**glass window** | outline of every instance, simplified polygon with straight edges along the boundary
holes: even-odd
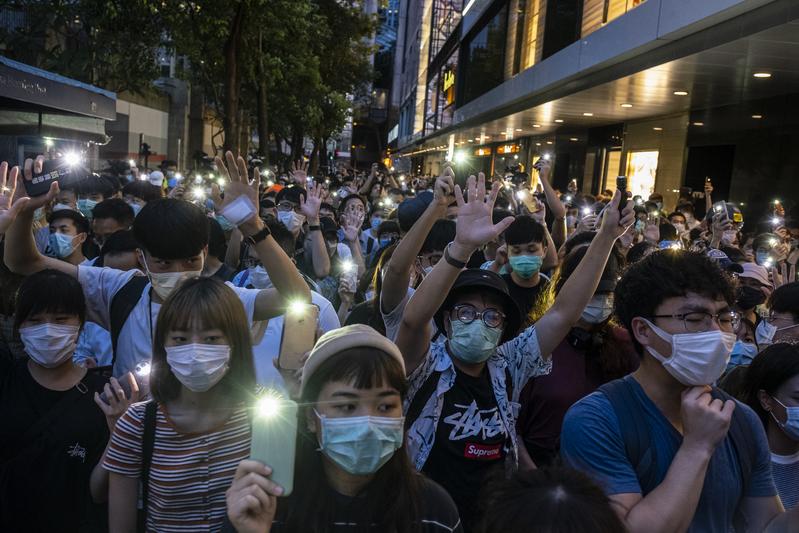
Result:
[[[654,192],[657,170],[659,151],[635,151],[628,154],[627,170],[626,174],[628,177],[628,189],[633,196],[639,195],[647,199],[651,193]]]
[[[429,60],[433,61],[460,21],[463,4],[463,0],[434,0],[431,29],[431,39]]]
[[[581,35],[584,37],[611,21],[644,2],[646,0],[584,0]]]
[[[502,83],[503,79],[507,22],[507,3],[501,9],[479,32],[469,39],[464,46],[464,63],[462,69],[462,104],[467,103]]]

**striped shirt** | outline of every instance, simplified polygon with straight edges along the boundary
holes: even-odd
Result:
[[[786,510],[796,507],[799,503],[799,453],[788,456],[779,455],[772,453],[771,458],[772,473],[781,500]]]
[[[225,492],[230,486],[239,462],[250,456],[250,426],[247,414],[243,407],[237,408],[223,425],[204,433],[181,433],[175,427],[163,405],[159,404],[149,482],[149,495],[146,530],[162,532],[216,532],[220,530],[226,514]],[[141,474],[145,403],[139,403],[131,406],[117,422],[103,466],[108,471],[125,476],[138,478]]]

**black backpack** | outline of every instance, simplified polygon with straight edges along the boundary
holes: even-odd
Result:
[[[113,354],[111,367],[107,370],[112,371],[117,357],[117,346],[120,333],[130,314],[140,299],[149,281],[147,276],[135,275],[125,285],[120,288],[112,298],[109,310],[110,320],[110,331]]]

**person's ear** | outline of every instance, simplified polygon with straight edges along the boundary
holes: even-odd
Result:
[[[757,391],[757,398],[763,410],[769,413],[773,410],[772,402],[772,397],[762,389]]]
[[[644,319],[639,317],[632,318],[631,327],[631,331],[636,340],[644,347],[652,345],[652,340],[658,337]]]
[[[84,232],[77,234],[78,240],[77,238],[78,242],[76,246],[80,246],[81,245],[87,240],[88,234],[89,233]]]
[[[309,432],[314,435],[318,434],[319,430],[318,425],[320,422],[319,418],[311,407],[305,410],[306,420],[306,427]]]

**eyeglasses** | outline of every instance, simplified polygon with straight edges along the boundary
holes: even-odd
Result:
[[[669,318],[682,321],[686,332],[693,333],[705,332],[711,330],[714,321],[717,323],[720,329],[728,332],[737,331],[740,325],[740,316],[736,313],[732,311],[726,311],[714,314],[698,311],[683,314],[663,315],[654,315],[650,318]]]
[[[292,203],[287,201],[283,201],[276,205],[279,212],[280,211],[285,212],[294,210],[297,207]]]
[[[479,313],[474,306],[467,304],[454,306],[453,311],[457,319],[466,325],[477,319],[481,319],[485,325],[491,328],[498,328],[503,325],[506,315],[496,309],[489,308]]]

